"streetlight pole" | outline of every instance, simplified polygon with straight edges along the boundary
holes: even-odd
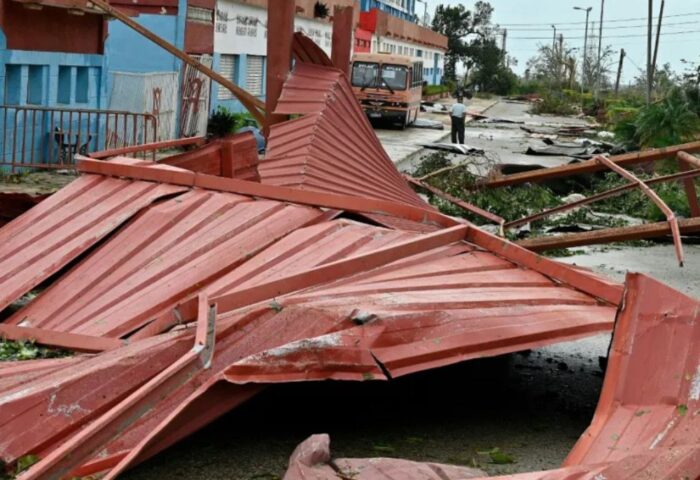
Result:
[[[600,22],[599,29],[597,64],[597,74],[596,97],[599,95],[600,91],[602,75],[601,66],[601,60],[602,38],[603,29],[604,7],[604,0],[601,0]]]
[[[587,49],[588,27],[589,15],[593,7],[584,8],[575,6],[574,9],[584,11],[586,12],[586,18],[585,31],[583,53],[583,57],[581,69],[581,92],[584,93],[585,79],[585,72],[587,56]]]
[[[424,9],[423,22],[422,22],[425,27],[427,27],[427,1],[425,0],[416,0],[419,2],[424,4]]]

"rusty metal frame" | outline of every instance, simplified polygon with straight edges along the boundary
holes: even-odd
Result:
[[[602,155],[597,155],[592,159],[606,166],[623,177],[637,184],[641,191],[659,207],[666,217],[670,227],[673,238],[676,255],[680,266],[683,266],[684,257],[678,222],[673,211],[668,206],[649,186],[633,174],[618,165]]]
[[[638,188],[638,184],[633,182],[584,198],[580,200],[557,206],[522,218],[504,223],[505,230],[512,228],[534,221],[542,219],[554,214],[616,196],[630,190]],[[695,178],[700,176],[700,169],[694,169],[659,177],[643,181],[646,185],[650,185],[678,180],[684,180]]]
[[[78,157],[78,170],[84,173],[98,173],[104,175],[161,182],[184,186],[224,191],[244,195],[319,207],[364,213],[386,214],[422,223],[428,223],[445,227],[456,226],[459,222],[434,210],[386,200],[368,199],[345,195],[311,191],[304,191],[293,188],[276,186],[236,179],[200,174],[184,170],[167,170],[135,165],[127,165],[114,162],[105,162],[84,157]]]
[[[0,338],[11,340],[24,340],[35,341],[43,345],[52,347],[69,349],[81,352],[86,352],[93,353],[115,349],[125,345],[127,341],[116,338],[77,334],[44,329],[11,325],[0,323]]]
[[[523,239],[515,242],[520,246],[536,252],[557,248],[563,248],[622,241],[655,238],[666,236],[671,233],[668,222],[656,222],[658,223],[645,224],[627,227],[610,228],[593,231]],[[678,219],[680,233],[686,235],[700,232],[700,218],[696,217],[688,219]]]
[[[694,181],[692,179],[686,178],[683,182],[684,187],[688,201],[691,216],[696,217],[700,216],[700,203],[698,199],[698,196]],[[696,170],[700,170],[700,159],[697,158],[683,151],[677,153],[679,168],[683,172],[692,171],[693,166]]]
[[[479,188],[492,188],[520,184],[528,182],[539,182],[574,175],[599,171],[605,169],[605,166],[592,159],[581,162],[555,167],[539,169],[490,179],[478,184]],[[611,161],[620,166],[628,166],[646,162],[657,161],[676,156],[679,152],[694,153],[700,152],[700,140],[670,147],[652,149],[640,152],[628,153],[609,157]]]
[[[409,183],[419,187],[424,188],[439,197],[473,214],[486,219],[500,226],[502,233],[506,220],[499,216],[458,198],[440,190],[424,181],[415,178],[405,173],[404,177]]]
[[[106,159],[117,156],[135,153],[148,152],[155,152],[162,149],[189,146],[196,146],[201,145],[206,141],[205,137],[202,136],[198,137],[190,137],[150,143],[106,150],[90,153],[88,157],[95,159]]]

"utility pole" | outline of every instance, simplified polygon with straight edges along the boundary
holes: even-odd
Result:
[[[653,11],[653,0],[648,0],[648,23],[647,46],[647,82],[646,103],[649,104],[651,103],[651,89],[653,81],[652,62],[652,33]]]
[[[658,52],[662,21],[664,10],[665,0],[661,0],[660,11],[659,16],[657,22],[657,30],[656,35],[655,46],[652,61],[652,76],[651,74],[652,82],[652,90],[653,86],[656,68],[657,62],[657,56]]]
[[[598,45],[597,63],[597,67],[596,98],[599,95],[601,86],[602,74],[601,63],[602,41],[603,26],[604,10],[604,0],[601,0],[601,6],[600,17]]]
[[[586,16],[585,31],[583,53],[583,58],[581,68],[582,68],[581,77],[581,93],[585,92],[584,91],[585,83],[585,71],[587,60],[587,51],[588,29],[589,15],[592,7],[583,8],[574,6],[574,9],[584,11],[586,12]]]
[[[559,64],[558,73],[559,76],[562,76],[562,86],[564,83],[564,76],[562,73],[563,68],[564,70],[565,62],[563,48],[563,43],[564,39],[563,34],[560,34],[559,41],[559,53],[558,60]]]
[[[626,54],[626,53],[623,47],[620,51],[620,56],[617,73],[615,87],[615,95],[617,95],[619,90],[619,86],[621,77],[621,73],[623,65],[623,61]]]
[[[552,66],[552,73],[553,77],[557,77],[558,67],[558,56],[556,50],[556,25],[550,25],[553,29],[553,40],[551,52]],[[554,78],[553,81],[557,81],[557,78]]]
[[[502,49],[504,57],[504,62],[506,67],[508,68],[509,66],[509,61],[506,49],[507,43],[507,29],[504,28],[502,32],[503,37],[502,40]]]

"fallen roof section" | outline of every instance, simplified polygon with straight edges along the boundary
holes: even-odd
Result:
[[[302,115],[297,118],[272,126],[265,159],[259,166],[262,183],[325,192],[329,192],[402,202],[427,208],[432,208],[416,195],[403,179],[382,147],[367,118],[353,94],[349,81],[341,71],[321,65],[299,63],[286,81],[274,114]]]
[[[9,370],[0,385],[0,458],[10,465],[26,454],[36,454],[41,460],[22,475],[26,479],[56,479],[102,472],[110,480],[241,404],[271,383],[336,379],[357,381],[384,380],[473,358],[513,352],[610,330],[623,293],[622,285],[539,256],[512,243],[435,211],[413,193],[387,158],[350,91],[347,78],[336,69],[299,61],[284,90],[277,113],[304,115],[273,127],[269,158],[260,166],[261,182],[212,175],[207,168],[191,170],[118,157],[106,162],[82,158],[78,165],[84,175],[76,183],[0,231],[10,239],[4,253],[13,261],[22,258],[16,273],[30,289],[83,254],[82,260],[68,272],[61,272],[45,292],[10,319],[8,331],[32,328],[48,339],[104,345],[103,351],[65,361]],[[113,191],[138,191],[110,210],[97,201]],[[37,244],[51,244],[39,254],[15,239],[28,229]],[[356,219],[382,219],[391,229]],[[35,271],[48,257],[55,268]],[[24,292],[18,289],[5,297],[8,303]],[[102,234],[83,237],[83,232],[94,227]],[[28,253],[18,256],[14,249],[23,247]],[[70,256],[60,249],[71,244]],[[101,214],[106,208],[117,217]]]
[[[561,469],[496,477],[501,480],[620,480],[634,478],[664,479],[700,477],[700,303],[644,275],[629,274],[625,299],[619,311],[603,388],[594,419],[570,453]],[[315,435],[300,445],[291,457],[285,480],[334,480],[343,474],[365,480],[397,480],[431,478],[458,480],[464,478],[485,478],[459,469],[453,470],[429,464],[414,464],[406,471],[406,461],[398,459],[379,459],[376,469],[373,460],[331,459],[327,436]]]
[[[111,178],[97,175],[84,175],[4,227],[0,231],[0,311],[66,265],[148,205],[160,198],[184,191],[180,186]]]

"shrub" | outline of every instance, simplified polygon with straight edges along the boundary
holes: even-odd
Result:
[[[235,113],[220,105],[208,120],[207,131],[210,136],[217,137],[222,137],[232,133],[245,126],[256,125],[254,118],[248,112],[240,113]]]
[[[562,92],[549,90],[543,92],[541,95],[541,101],[535,104],[532,108],[532,113],[539,114],[546,114],[569,115],[573,114],[577,111],[570,101]]]

